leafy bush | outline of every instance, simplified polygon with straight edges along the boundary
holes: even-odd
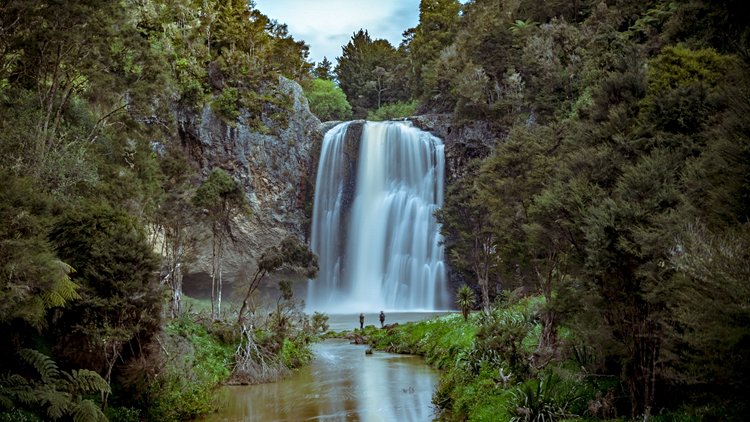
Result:
[[[170,337],[170,343],[174,353],[179,355],[179,359],[170,360],[157,381],[151,385],[151,406],[148,410],[148,415],[151,420],[172,421],[187,419],[210,412],[214,407],[213,389],[229,377],[234,355],[234,345],[223,343],[201,324],[186,317],[182,317],[173,321],[166,326],[165,331]]]
[[[308,363],[312,358],[312,353],[309,347],[304,344],[300,344],[300,341],[294,341],[287,338],[284,341],[279,355],[281,361],[286,367],[291,369],[300,367]]]
[[[493,311],[488,315],[482,314],[478,320],[479,324],[476,336],[476,347],[479,360],[491,363],[496,366],[508,365],[509,371],[519,376],[528,373],[528,361],[533,345],[525,340],[535,336],[535,326],[532,322],[530,315],[526,312],[518,312],[513,309],[498,309]]]
[[[533,379],[524,383],[512,392],[512,397],[508,404],[508,412],[511,416],[510,422],[536,422],[561,420],[572,416],[570,409],[574,403],[582,399],[575,384],[565,381],[553,372],[549,372],[542,380]]]
[[[315,312],[312,317],[312,329],[313,333],[318,334],[324,333],[329,330],[328,319],[329,321],[329,316],[323,313]]]
[[[238,105],[239,99],[239,91],[235,88],[224,88],[216,98],[213,103],[213,107],[218,114],[231,123],[238,118],[240,114]]]
[[[378,121],[390,120],[412,116],[416,113],[418,103],[415,101],[411,101],[407,102],[398,102],[381,106],[381,107],[376,110],[368,112],[367,120]]]
[[[346,98],[344,92],[333,81],[321,79],[314,79],[308,85],[305,90],[305,96],[307,97],[310,109],[321,121],[339,120],[344,120],[350,118],[352,114],[352,109]]]
[[[106,416],[109,422],[137,422],[141,421],[141,413],[140,409],[138,409],[127,407],[109,407],[105,413]]]
[[[29,412],[18,409],[14,409],[6,412],[0,412],[0,422],[41,422],[42,420],[35,415]]]

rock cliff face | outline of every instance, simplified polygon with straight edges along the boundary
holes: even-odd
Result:
[[[320,122],[310,111],[301,87],[295,82],[281,77],[278,90],[289,97],[291,108],[279,119],[263,118],[264,130],[258,130],[245,123],[252,117],[244,110],[235,122],[227,122],[208,105],[198,112],[183,110],[178,112],[179,134],[192,159],[198,166],[204,178],[216,167],[224,169],[243,187],[252,211],[250,216],[237,218],[235,236],[237,241],[227,247],[224,263],[224,278],[227,285],[225,296],[229,297],[233,279],[254,270],[256,259],[270,246],[280,243],[283,238],[291,234],[305,241],[309,235],[309,220],[312,210],[318,160],[323,137],[337,122]],[[462,175],[464,164],[471,159],[486,155],[494,143],[504,136],[503,132],[490,127],[484,122],[455,123],[450,115],[423,115],[407,119],[417,127],[441,138],[446,146],[446,184]],[[186,291],[193,285],[200,290],[209,286],[210,262],[211,251],[208,233],[204,233],[206,240],[198,250],[198,258],[185,278]],[[350,154],[355,163],[364,120],[351,123],[347,135]],[[354,183],[356,178],[352,176],[350,182]]]
[[[290,98],[291,109],[277,120],[263,118],[264,130],[260,131],[244,123],[251,117],[243,110],[235,122],[227,123],[207,104],[199,113],[184,111],[178,113],[179,133],[185,146],[205,178],[216,166],[225,170],[243,187],[253,215],[236,219],[237,242],[228,246],[224,265],[226,278],[230,283],[234,275],[241,271],[254,270],[256,260],[266,248],[277,244],[290,233],[304,240],[311,205],[306,202],[313,195],[309,191],[314,183],[309,180],[316,163],[312,161],[313,145],[320,145],[324,128],[311,111],[298,83],[281,77],[278,90]],[[210,242],[206,240],[191,273],[210,273]],[[188,275],[186,284],[191,283]]]
[[[465,164],[472,159],[486,156],[491,150],[493,146],[507,135],[505,128],[497,128],[484,121],[473,121],[455,122],[452,114],[431,114],[415,116],[407,119],[417,128],[429,132],[442,139],[445,145],[446,177],[446,185],[463,175]]]

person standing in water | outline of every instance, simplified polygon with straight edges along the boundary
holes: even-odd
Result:
[[[363,330],[364,320],[364,313],[360,313],[359,318],[360,325],[360,329]]]
[[[379,318],[381,324],[381,328],[385,327],[384,326],[385,316],[383,311],[381,309],[380,313]]]

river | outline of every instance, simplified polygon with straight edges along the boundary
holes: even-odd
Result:
[[[314,358],[311,364],[295,372],[290,378],[274,383],[258,385],[224,387],[219,394],[220,411],[201,420],[208,422],[231,421],[387,421],[430,421],[433,417],[431,397],[438,380],[438,373],[425,364],[420,357],[378,352],[366,356],[366,346],[348,344],[348,340],[332,339],[313,345]]]

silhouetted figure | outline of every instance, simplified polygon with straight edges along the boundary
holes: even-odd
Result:
[[[360,325],[360,329],[363,330],[364,322],[364,318],[365,318],[363,313],[360,313],[359,318]]]
[[[379,318],[381,324],[381,328],[383,328],[384,327],[385,315],[383,311],[381,309],[380,313]]]

